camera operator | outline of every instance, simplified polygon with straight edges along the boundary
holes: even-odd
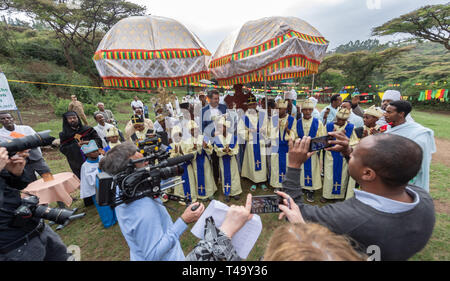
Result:
[[[286,216],[291,223],[306,221],[316,222],[328,227],[332,231],[338,234],[346,234],[358,242],[364,250],[373,245],[379,247],[381,260],[404,260],[408,259],[421,250],[427,243],[431,236],[435,221],[434,205],[430,195],[420,187],[408,184],[411,179],[415,177],[421,166],[422,150],[416,143],[406,138],[391,134],[378,134],[363,138],[353,151],[349,146],[349,139],[341,132],[329,132],[336,139],[329,142],[335,146],[326,149],[342,153],[348,162],[350,176],[361,185],[361,190],[355,190],[355,196],[351,199],[322,207],[308,205],[301,203],[302,188],[299,181],[300,166],[313,154],[309,150],[310,138],[297,139],[295,143],[291,141],[289,145],[289,157],[288,170],[282,186],[290,196],[282,192],[277,193],[286,199],[284,205],[280,205],[280,218]],[[298,205],[294,204],[288,209],[288,200],[292,200],[291,195]]]
[[[187,224],[197,221],[204,210],[204,206],[202,203],[194,212],[190,209],[200,203],[195,203],[187,207],[182,216],[173,223],[169,214],[159,198],[144,197],[127,204],[123,203],[115,208],[117,218],[122,232],[127,242],[130,249],[130,260],[181,261],[186,260],[180,244],[179,239],[181,235],[187,228]],[[100,162],[99,168],[103,171],[111,175],[116,175],[125,169],[130,160],[135,160],[143,157],[141,153],[137,152],[135,145],[129,142],[126,142],[111,149]],[[147,164],[144,163],[138,163],[135,168],[141,168]]]
[[[33,218],[33,217],[26,219],[22,226],[18,227],[12,225],[15,219],[14,212],[22,203],[22,201],[19,190],[25,188],[31,180],[23,172],[26,162],[26,157],[28,157],[28,152],[20,152],[9,158],[8,152],[4,147],[0,147],[0,168],[1,172],[0,177],[0,261],[32,261],[63,261],[67,260],[71,255],[67,253],[66,247],[60,238],[49,226],[45,225],[43,219]]]

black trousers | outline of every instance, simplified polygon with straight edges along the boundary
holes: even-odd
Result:
[[[216,183],[216,185],[218,184],[220,176],[219,162],[219,158],[214,150],[211,156],[211,157],[213,172],[214,179]]]
[[[65,245],[57,234],[46,224],[43,232],[29,240],[28,242],[24,242],[21,246],[4,254],[0,254],[0,261],[67,261],[72,255],[68,253],[67,249]]]

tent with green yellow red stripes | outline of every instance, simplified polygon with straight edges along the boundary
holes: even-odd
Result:
[[[212,76],[216,78],[219,84],[225,86],[237,84],[244,84],[259,81],[264,81],[264,77],[269,81],[300,77],[319,72],[318,68],[326,52],[329,43],[315,28],[299,18],[293,17],[267,17],[261,19],[250,21],[224,39],[213,56],[209,65]]]
[[[208,64],[211,54],[197,36],[176,20],[150,15],[148,16],[135,16],[120,20],[109,30],[100,43],[94,55],[93,59],[106,87],[139,88],[172,87],[187,85],[209,77]]]

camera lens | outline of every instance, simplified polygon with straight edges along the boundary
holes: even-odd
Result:
[[[52,221],[53,221],[58,224],[64,224],[74,212],[71,210],[64,209],[58,208],[51,208],[44,206],[37,206],[34,213],[34,216],[40,218],[46,219]]]
[[[171,166],[163,168],[160,169],[160,175],[162,179],[166,179],[182,175],[184,171],[182,164],[178,164],[180,165]]]

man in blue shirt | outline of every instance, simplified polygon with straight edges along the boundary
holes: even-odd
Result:
[[[336,94],[331,97],[330,101],[330,105],[327,106],[321,111],[320,116],[320,120],[325,124],[330,123],[328,122],[333,122],[336,116],[338,108],[342,103],[342,97],[338,94]]]
[[[122,232],[127,242],[130,249],[130,260],[135,261],[184,261],[185,257],[180,244],[179,239],[181,235],[187,228],[187,224],[197,221],[204,210],[204,205],[202,204],[193,212],[191,208],[200,203],[195,203],[187,207],[183,214],[173,223],[169,214],[159,198],[154,199],[149,197],[145,197],[127,204],[121,204],[115,208],[117,218]],[[111,149],[101,161],[99,168],[103,171],[108,173],[114,175],[124,170],[130,159],[135,160],[143,157],[141,153],[136,152],[136,147],[131,143],[123,143]],[[145,166],[145,162],[140,165]]]

